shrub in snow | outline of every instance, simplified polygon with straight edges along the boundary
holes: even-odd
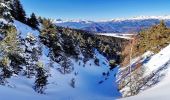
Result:
[[[97,66],[101,66],[99,64],[99,59],[97,58],[95,58],[94,62]]]
[[[110,60],[109,63],[111,71],[113,69],[117,66],[115,60]]]
[[[9,68],[9,58],[7,57],[3,57],[5,58],[1,59],[0,64],[0,70],[1,68],[0,77],[0,85],[5,85],[6,81],[7,83],[6,78],[10,78],[12,75],[12,73],[10,69]]]
[[[74,88],[75,88],[75,78],[72,78],[70,84],[71,87]]]

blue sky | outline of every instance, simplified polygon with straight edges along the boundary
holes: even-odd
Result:
[[[126,18],[131,17],[144,15],[147,16],[156,15],[154,16],[163,15],[170,15],[170,0],[21,0],[21,4],[22,3],[27,14],[28,16],[31,12],[35,12],[38,15],[45,17],[52,18],[73,19],[85,19],[96,20],[105,19],[122,18]]]

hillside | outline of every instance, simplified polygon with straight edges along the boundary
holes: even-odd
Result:
[[[47,19],[40,16],[38,17],[33,13],[28,17],[25,12],[20,1],[18,0],[0,1],[0,89],[1,99],[6,100],[23,100],[27,99],[36,100],[104,100],[127,99],[157,99],[164,98],[168,100],[169,96],[168,93],[169,85],[170,51],[170,29],[168,26],[169,16],[149,17],[140,17],[129,19],[120,19],[108,21],[94,22],[96,21],[67,21]],[[73,27],[61,26],[56,25],[56,23],[66,23],[72,25],[73,23]],[[119,34],[119,32],[133,32],[139,31],[138,34],[127,33]],[[105,32],[117,32],[117,34],[106,33]],[[94,32],[104,32],[99,34],[95,34]],[[84,29],[81,25],[85,25]]]
[[[122,95],[117,90],[116,77],[117,70],[118,70],[116,66],[121,62],[121,57],[120,52],[123,48],[127,40],[122,38],[111,37],[107,36],[95,35],[89,32],[84,31],[75,29],[65,28],[54,25],[49,19],[43,18],[36,19],[33,13],[29,19],[28,17],[25,21],[24,16],[19,16],[16,20],[17,13],[13,15],[13,10],[9,9],[10,2],[2,2],[0,6],[4,14],[8,14],[9,18],[5,17],[6,15],[0,17],[0,92],[2,95],[3,100],[13,99],[14,100],[22,100],[26,98],[28,99],[35,100],[39,99],[44,100],[57,100],[55,99],[64,100],[68,99],[83,100],[94,100],[103,99],[108,100],[117,98]],[[24,13],[22,10],[16,10]],[[33,24],[36,20],[38,23]],[[19,6],[19,2],[17,2]],[[36,28],[34,25],[36,24]]]
[[[155,72],[155,74],[153,78],[149,81],[148,81],[147,85],[149,85],[149,89],[145,90],[141,90],[141,91],[138,95],[126,98],[123,99],[128,100],[135,100],[133,99],[142,100],[151,100],[149,99],[159,100],[163,98],[165,100],[169,100],[170,96],[169,97],[169,92],[168,92],[170,88],[170,81],[169,83],[170,75],[170,45],[160,51],[158,54],[153,55],[149,61],[145,64],[146,69],[147,67],[147,73],[146,71],[145,76],[151,74]]]
[[[39,31],[35,30],[34,30],[30,27],[18,21],[14,21],[13,25],[17,28],[17,32],[21,33],[20,35],[23,41],[27,43],[22,45],[21,46],[25,52],[22,53],[23,57],[31,54],[32,50],[35,48],[39,48],[40,44],[42,50],[41,54],[35,62],[36,65],[37,62],[41,62],[47,72],[48,76],[48,83],[46,86],[46,90],[44,91],[45,95],[40,95],[35,92],[33,88],[34,86],[35,76],[36,74],[32,73],[29,77],[28,74],[24,75],[25,69],[25,64],[21,64],[22,70],[17,73],[13,73],[10,77],[5,79],[4,86],[0,86],[0,89],[1,87],[0,93],[4,95],[0,97],[4,99],[4,100],[8,99],[19,100],[26,98],[33,99],[31,100],[37,99],[48,100],[46,99],[55,100],[57,98],[61,100],[66,99],[74,99],[78,100],[80,98],[84,97],[84,99],[92,100],[102,98],[108,100],[106,99],[115,98],[121,96],[121,94],[117,91],[117,87],[115,82],[113,85],[114,80],[117,80],[114,77],[118,69],[110,70],[109,61],[102,55],[96,49],[93,55],[96,58],[90,58],[84,63],[83,61],[84,57],[81,52],[79,56],[79,58],[77,59],[73,58],[75,57],[69,56],[67,57],[72,65],[68,67],[73,67],[72,71],[65,74],[64,74],[58,69],[62,68],[60,64],[60,62],[51,61],[52,59],[48,56],[50,52],[50,48],[49,48],[41,43],[38,37],[40,35]],[[27,42],[24,40],[29,39],[30,35],[33,39],[34,36],[36,41],[33,46],[28,40]],[[95,63],[95,59],[99,59],[98,64]],[[33,61],[32,59],[28,58],[23,58],[28,60],[29,61]],[[34,64],[34,63],[28,62],[28,64]],[[13,66],[11,65],[10,64],[9,68]],[[26,52],[28,48],[29,52]],[[102,74],[106,72],[106,75]],[[10,94],[7,93],[10,91]],[[12,68],[11,71],[13,70]],[[35,69],[30,69],[33,70]]]
[[[161,21],[160,24],[153,26],[150,28],[141,32],[135,37],[133,37],[133,40],[130,45],[126,46],[123,55],[127,55],[122,63],[123,67],[119,68],[119,71],[117,75],[117,81],[119,88],[120,92],[121,92],[123,97],[124,97],[134,96],[134,97],[126,98],[124,99],[148,99],[153,98],[157,100],[158,99],[159,100],[165,94],[159,95],[154,94],[156,93],[157,92],[159,93],[165,90],[162,90],[160,86],[159,91],[153,91],[155,87],[159,87],[159,84],[162,84],[167,83],[167,80],[169,76],[168,72],[169,68],[170,59],[169,54],[169,40],[170,42],[169,37],[170,33],[169,28],[165,25],[163,21]],[[129,57],[129,51],[131,54],[131,57]],[[148,93],[147,96],[143,94]],[[133,51],[130,52],[131,49]],[[150,91],[150,93],[148,92],[146,91]],[[158,95],[158,98],[154,98],[157,97]],[[152,93],[154,93],[153,94],[149,94]],[[167,97],[166,99],[169,97],[165,96]],[[133,95],[138,95],[136,96]],[[140,96],[142,95],[143,97]]]

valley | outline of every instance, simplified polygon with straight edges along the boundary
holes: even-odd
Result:
[[[25,10],[20,0],[6,0],[0,1],[0,99],[5,100],[83,100],[118,100],[116,99],[125,100],[148,100],[152,99],[157,100],[164,98],[166,100],[170,98],[168,90],[170,86],[169,84],[170,72],[170,16],[142,16],[130,18],[105,20],[101,21],[79,20],[65,20],[45,17],[36,15],[35,13],[31,13],[30,16],[26,15]]]

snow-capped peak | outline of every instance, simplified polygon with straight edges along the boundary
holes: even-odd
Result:
[[[119,21],[132,20],[140,20],[153,19],[166,20],[170,19],[170,15],[166,15],[164,16],[138,16],[130,18],[120,18],[112,19],[112,21]]]
[[[118,21],[133,20],[139,20],[154,19],[165,20],[169,20],[170,19],[170,15],[166,15],[162,16],[137,16],[129,18],[116,18],[112,19],[100,20],[95,21],[82,19],[70,19],[72,20],[66,19],[56,19],[52,20],[54,24],[55,23],[63,23],[70,22],[83,23],[81,22],[85,23],[100,22],[107,22],[114,21],[114,22]]]
[[[167,15],[163,16],[142,16],[136,17],[133,19],[137,18],[135,19],[170,19],[170,15]]]
[[[63,23],[70,22],[83,23],[89,23],[93,22],[93,21],[81,19],[70,19],[72,20],[66,19],[55,19],[51,21],[54,23]]]

